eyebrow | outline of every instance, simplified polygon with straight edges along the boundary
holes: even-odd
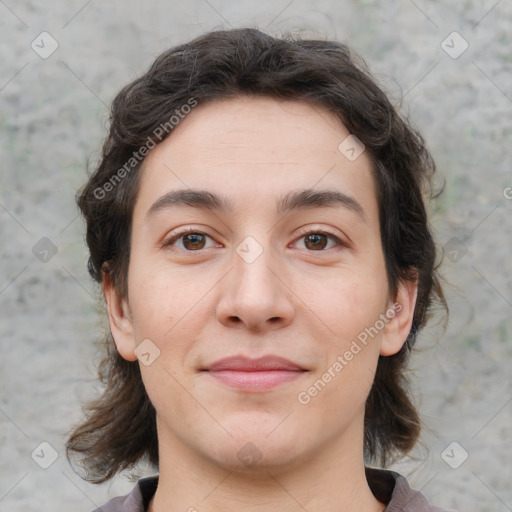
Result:
[[[330,190],[303,189],[295,191],[291,191],[276,201],[276,213],[284,214],[294,210],[306,208],[335,207],[343,207],[356,213],[363,220],[367,220],[364,211],[360,203],[352,197],[342,192]],[[226,196],[221,196],[208,191],[188,188],[170,191],[156,200],[147,211],[146,218],[150,217],[162,210],[173,207],[187,206],[229,213],[234,211],[234,202]]]

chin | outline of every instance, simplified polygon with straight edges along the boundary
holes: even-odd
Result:
[[[276,435],[274,431],[269,437],[269,430],[260,431],[254,430],[233,436],[229,442],[209,443],[209,455],[215,463],[230,471],[254,475],[260,473],[268,479],[268,472],[273,474],[289,470],[299,464],[304,455],[298,440],[284,433],[284,437]],[[211,454],[211,446],[217,446],[217,450]]]

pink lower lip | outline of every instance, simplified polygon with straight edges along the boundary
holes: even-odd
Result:
[[[234,388],[245,391],[263,391],[271,389],[277,386],[296,379],[304,373],[303,371],[277,370],[249,371],[227,370],[220,370],[218,371],[208,371],[208,374],[225,384]]]

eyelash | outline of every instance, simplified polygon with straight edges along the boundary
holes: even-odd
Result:
[[[300,232],[297,240],[305,237],[311,234],[317,234],[326,235],[330,239],[335,241],[338,247],[349,247],[348,243],[341,240],[333,234],[325,231],[319,230],[309,229]],[[173,245],[176,241],[185,236],[189,234],[199,234],[211,238],[213,238],[203,232],[196,229],[190,228],[183,231],[178,232],[162,243],[162,247],[169,247]],[[182,249],[183,251],[192,253],[193,252],[201,252],[202,248],[195,251],[192,250]],[[313,249],[307,252],[324,252],[328,249],[324,249],[315,251]],[[334,246],[329,249],[335,248]]]

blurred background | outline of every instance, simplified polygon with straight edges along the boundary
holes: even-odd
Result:
[[[442,268],[451,313],[447,331],[443,334],[441,317],[419,338],[410,376],[425,425],[424,437],[412,457],[394,466],[434,503],[447,508],[485,512],[512,511],[512,4],[510,0],[452,1],[388,0],[384,1],[308,0],[205,0],[137,2],[0,0],[0,133],[0,310],[0,510],[12,512],[38,510],[88,512],[114,496],[131,491],[134,478],[147,473],[147,468],[97,487],[85,482],[70,468],[63,450],[67,432],[81,417],[80,404],[98,392],[96,366],[100,352],[94,342],[104,330],[97,293],[87,273],[83,223],[76,210],[74,195],[96,163],[106,130],[109,103],[121,87],[144,72],[162,50],[213,29],[252,26],[278,36],[286,32],[348,42],[365,60],[391,98],[423,133],[438,165],[437,186],[446,185],[443,195],[430,204],[435,235],[444,253]]]

